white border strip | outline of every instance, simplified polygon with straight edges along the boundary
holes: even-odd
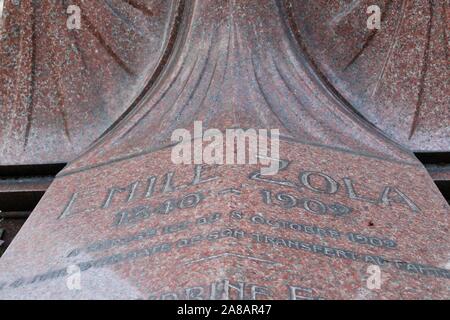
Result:
[[[0,0],[0,19],[1,19],[3,14],[4,0]]]

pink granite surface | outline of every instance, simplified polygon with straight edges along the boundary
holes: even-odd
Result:
[[[141,102],[111,131],[59,174],[0,262],[0,298],[35,299],[323,299],[449,299],[449,206],[440,194],[426,170],[411,153],[388,139],[349,108],[320,77],[299,42],[289,21],[290,6],[276,0],[225,2],[202,0],[186,2],[183,12],[183,32],[178,35],[174,53],[158,81]],[[261,176],[259,165],[177,165],[172,163],[170,136],[177,127],[192,130],[194,121],[203,121],[204,129],[216,128],[222,131],[229,128],[279,129],[281,134],[280,150],[281,170],[274,176]],[[367,284],[371,268],[381,271],[381,288],[371,290]],[[80,290],[71,290],[73,281],[80,278]]]
[[[446,0],[357,0],[353,1],[341,0],[313,0],[293,1],[284,1],[291,9],[291,17],[305,50],[326,78],[343,97],[361,114],[393,139],[415,151],[450,151],[450,96],[449,31],[450,27],[449,10],[450,2]],[[378,5],[381,13],[381,28],[369,30],[366,26],[369,15],[366,10],[372,5]]]
[[[137,0],[127,1],[53,1],[5,1],[2,25],[0,29],[0,110],[0,165],[13,165],[59,163],[70,161],[92,143],[128,110],[139,99],[142,92],[157,76],[171,49],[176,17],[179,9],[177,1],[156,0],[148,1]],[[80,7],[81,29],[69,30],[66,25],[70,15],[66,12],[70,4]]]

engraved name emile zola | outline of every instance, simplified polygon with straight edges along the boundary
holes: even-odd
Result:
[[[221,177],[214,170],[218,166],[210,165],[196,165],[193,170],[192,178],[188,184],[176,184],[176,171],[170,171],[160,176],[152,175],[147,178],[118,185],[114,185],[102,192],[95,190],[83,190],[72,193],[58,218],[63,219],[74,215],[109,209],[116,205],[126,205],[138,200],[149,199],[155,196],[167,194],[193,186],[204,185]],[[369,197],[364,195],[366,186],[349,178],[336,179],[327,173],[311,171],[300,171],[295,179],[283,179],[276,176],[264,176],[257,170],[248,175],[248,179],[266,185],[290,187],[300,191],[308,190],[316,194],[331,195],[340,192],[353,201],[360,201],[376,205],[383,205],[390,206],[394,203],[401,205],[415,213],[422,211],[409,197],[396,186],[385,185],[378,189],[378,197]],[[280,169],[279,173],[288,170],[291,161],[280,160]]]

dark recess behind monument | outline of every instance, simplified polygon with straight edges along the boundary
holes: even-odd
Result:
[[[65,167],[66,163],[55,163],[57,164],[34,165],[29,165],[7,166],[0,166],[0,179],[4,179],[32,177],[55,176],[57,174]]]
[[[47,165],[6,166],[0,166],[0,212],[31,212],[35,207],[47,189],[46,187],[60,171],[64,168],[65,164],[49,164]]]
[[[450,165],[450,152],[422,152],[418,153],[415,153],[416,157],[425,165],[431,164],[435,164]]]
[[[450,152],[426,152],[422,153],[414,153],[420,162],[421,161],[424,166],[431,172],[437,168],[445,169],[450,171]],[[434,181],[437,186],[446,200],[450,203],[450,179],[434,179]]]
[[[54,177],[64,168],[65,164],[49,164],[45,165],[6,166],[0,166],[0,256],[2,255],[24,223],[29,215],[34,209],[44,194]]]

